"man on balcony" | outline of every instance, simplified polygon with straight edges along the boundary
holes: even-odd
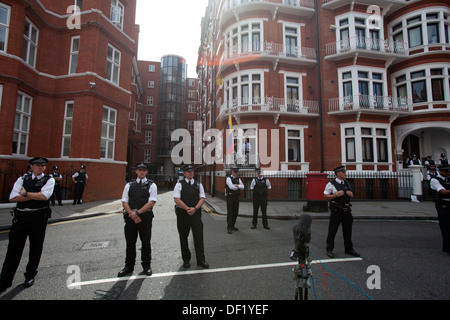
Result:
[[[248,138],[247,137],[243,146],[245,157],[245,165],[248,166],[249,164],[249,160],[251,148],[251,146],[250,142]]]

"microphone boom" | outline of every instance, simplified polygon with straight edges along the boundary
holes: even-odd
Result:
[[[297,260],[298,264],[294,268],[294,278],[296,281],[296,285],[295,300],[308,300],[308,289],[311,288],[311,284],[310,277],[312,277],[312,273],[309,256],[309,249],[308,244],[311,240],[311,229],[312,219],[310,215],[306,214],[302,214],[299,219],[298,223],[293,227],[293,232],[295,248],[292,250],[290,258],[292,260]]]

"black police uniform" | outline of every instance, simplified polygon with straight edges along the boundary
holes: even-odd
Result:
[[[449,253],[450,253],[450,195],[443,195],[436,191],[434,199],[435,205],[437,211],[441,233],[443,238],[443,251]],[[450,190],[450,177],[445,178],[439,175],[431,180],[436,179],[442,187],[446,190]],[[450,169],[448,165],[442,165],[440,171],[445,167],[447,171]]]
[[[268,194],[267,179],[264,177],[260,178],[258,177],[254,179],[253,198],[253,213],[252,228],[255,228],[257,224],[258,213],[259,207],[261,207],[263,227],[269,229],[268,225],[267,214],[267,200]]]
[[[51,214],[51,210],[49,206],[49,200],[42,201],[38,200],[28,200],[30,201],[18,202],[14,212],[14,217],[11,229],[9,235],[9,242],[7,251],[0,278],[0,292],[4,290],[12,285],[12,281],[19,265],[27,237],[29,240],[29,260],[26,267],[24,287],[30,287],[34,282],[34,277],[36,276],[42,253],[46,230],[47,222]],[[38,193],[50,181],[54,184],[52,177],[45,175],[38,177],[26,174],[21,179],[23,179],[22,187],[29,193]],[[47,164],[47,159],[38,157],[30,160],[30,164],[39,163]]]
[[[230,189],[226,183],[226,191],[227,213],[227,225],[228,233],[232,234],[232,230],[239,230],[235,226],[239,210],[239,205],[240,189],[234,190]],[[240,184],[240,177],[235,177],[232,175],[227,178],[231,179],[232,184]]]
[[[73,204],[81,204],[82,202],[82,198],[86,183],[87,179],[87,173],[85,172],[78,171],[78,175],[74,178],[76,182],[75,185],[74,197]]]
[[[55,172],[55,170],[58,170],[58,169],[56,166],[52,169],[54,170],[51,174],[49,175],[55,179],[54,191],[50,199],[52,205],[55,205],[55,196],[58,202],[58,205],[62,206],[62,197],[61,180],[56,179],[57,178],[62,178],[61,174],[59,172]]]
[[[439,164],[442,165],[449,165],[448,159],[446,158],[444,152],[443,154],[442,152],[441,157],[439,160]]]
[[[191,256],[188,244],[188,238],[190,230],[192,229],[195,250],[197,262],[200,264],[205,262],[203,231],[202,212],[201,207],[197,210],[195,212],[192,216],[188,214],[186,210],[176,206],[177,226],[180,242],[182,257],[185,266],[188,266]],[[180,200],[182,201],[190,208],[196,207],[196,206],[200,200],[200,183],[193,178],[189,184],[184,178],[183,180],[179,182],[181,186]]]
[[[327,251],[332,251],[334,248],[334,239],[340,224],[342,223],[343,234],[345,251],[349,251],[353,248],[352,239],[352,228],[353,218],[351,210],[350,198],[346,193],[343,196],[335,198],[330,201],[330,212],[331,210],[330,218],[328,234],[326,242],[327,246],[326,245]],[[336,180],[329,182],[339,191],[343,190],[344,192],[351,191],[349,183],[345,180],[341,185]]]
[[[348,254],[355,256],[361,256],[353,249],[352,236],[352,230],[353,218],[350,203],[351,199],[347,192],[348,191],[354,192],[347,180],[340,180],[340,184],[336,179],[329,182],[338,191],[344,191],[344,195],[339,197],[333,198],[330,202],[330,216],[328,232],[326,243],[327,256],[334,257],[333,251],[334,247],[334,240],[340,224],[342,224],[345,252]],[[341,171],[345,171],[345,167],[341,166],[334,169],[333,172]]]
[[[152,221],[154,217],[153,210],[146,212],[140,213],[141,222],[137,225],[125,212],[124,215],[125,225],[124,230],[126,242],[126,255],[125,264],[126,268],[133,270],[134,268],[136,257],[136,243],[138,234],[142,242],[141,255],[141,263],[144,269],[145,270],[149,268],[151,263],[151,245]],[[137,210],[143,207],[148,202],[149,196],[149,191],[153,181],[149,180],[139,183],[135,180],[130,183],[128,195],[129,199],[128,204],[132,210]]]

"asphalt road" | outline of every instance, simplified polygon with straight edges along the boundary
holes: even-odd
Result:
[[[153,274],[150,278],[140,274],[142,270],[138,259],[133,277],[115,278],[124,265],[125,247],[122,216],[116,214],[49,225],[38,275],[34,286],[25,290],[21,285],[28,252],[26,248],[12,287],[0,296],[0,300],[172,300],[183,301],[180,308],[199,301],[211,300],[240,302],[251,300],[254,304],[260,301],[294,300],[293,262],[288,259],[293,246],[292,229],[297,220],[273,220],[269,222],[271,230],[265,230],[260,226],[254,230],[250,229],[250,219],[238,218],[237,226],[241,229],[229,236],[226,231],[226,217],[207,213],[203,213],[206,259],[211,268],[206,270],[199,267],[192,260],[190,269],[183,269],[171,193],[162,193],[158,197],[153,224],[152,247],[152,264]],[[441,237],[437,222],[425,221],[394,221],[378,220],[354,221],[353,240],[356,250],[361,253],[361,259],[353,259],[344,253],[341,229],[336,237],[335,260],[326,258],[325,243],[328,220],[314,220],[312,224],[312,239],[310,243],[314,288],[310,291],[309,300],[450,300],[450,256],[441,252]],[[0,233],[0,263],[3,263],[8,241],[8,233]],[[194,258],[194,248],[191,242],[191,249]]]

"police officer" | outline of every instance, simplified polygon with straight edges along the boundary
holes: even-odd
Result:
[[[62,206],[62,193],[61,186],[62,176],[59,172],[59,168],[55,165],[53,168],[52,173],[49,175],[54,178],[55,182],[54,191],[51,197],[51,205],[55,205],[55,195],[59,206]]]
[[[263,176],[262,170],[259,167],[256,171],[258,176],[252,180],[250,188],[253,192],[253,216],[252,225],[251,229],[255,229],[257,225],[257,220],[259,207],[261,207],[262,215],[263,227],[268,230],[271,228],[268,226],[267,213],[267,204],[268,192],[271,188],[270,180]]]
[[[438,164],[442,164],[447,165],[449,164],[448,160],[443,152],[442,154],[441,152],[440,158]]]
[[[345,166],[340,166],[333,169],[337,178],[327,184],[324,191],[324,199],[330,201],[330,212],[331,210],[326,246],[327,255],[331,258],[335,257],[333,252],[334,246],[334,240],[340,224],[342,223],[343,235],[344,239],[345,253],[357,257],[361,256],[353,249],[352,238],[352,229],[353,217],[351,211],[350,199],[354,197],[350,184],[345,180],[346,176],[346,171]]]
[[[29,287],[33,285],[42,253],[47,223],[49,217],[51,212],[49,205],[49,199],[53,191],[55,180],[51,177],[44,174],[48,160],[42,157],[35,157],[30,160],[30,165],[32,170],[32,174],[21,177],[16,181],[11,192],[10,197],[10,202],[17,202],[17,206],[14,210],[14,217],[12,226],[9,235],[9,242],[7,251],[0,278],[0,292],[4,291],[12,285],[12,281],[19,265],[27,237],[29,238],[29,260],[26,267],[24,287]]]
[[[73,180],[75,184],[75,188],[73,205],[82,203],[82,197],[88,178],[88,176],[86,172],[86,167],[83,165],[81,165],[80,170],[76,172],[75,173],[72,177]]]
[[[443,164],[438,166],[438,174],[436,178],[431,179],[430,185],[433,190],[435,190],[435,197],[434,199],[439,221],[441,232],[443,239],[443,251],[450,254],[450,166],[447,164]]]
[[[205,200],[205,193],[202,184],[193,178],[194,174],[193,168],[191,164],[186,164],[182,167],[184,179],[180,180],[175,186],[173,194],[177,219],[177,227],[179,235],[183,265],[184,268],[189,268],[191,255],[188,244],[188,236],[191,229],[193,234],[194,244],[197,262],[197,265],[204,268],[209,268],[209,264],[205,260],[203,233],[203,224],[201,218],[201,207]]]
[[[27,172],[24,174],[31,176],[33,172],[30,164],[28,164],[27,167]]]
[[[244,189],[244,185],[238,175],[239,168],[232,168],[231,175],[227,177],[226,182],[226,189],[227,215],[227,228],[228,234],[232,234],[232,230],[236,231],[240,230],[234,226],[238,215],[239,207],[239,202],[240,190]]]
[[[118,277],[123,277],[133,272],[136,258],[136,243],[138,234],[142,242],[141,253],[141,264],[145,275],[149,276],[152,274],[151,263],[151,242],[152,222],[154,215],[152,210],[157,200],[157,188],[156,184],[146,178],[148,171],[148,167],[143,163],[137,163],[135,172],[138,177],[125,185],[122,196],[122,202],[124,210],[124,215],[125,225],[124,230],[126,242],[126,252],[125,267],[118,273]]]
[[[409,165],[420,165],[422,164],[420,158],[419,160],[416,154],[412,154],[412,158],[409,162]]]
[[[436,164],[434,160],[432,158],[430,154],[425,161],[424,163],[426,167],[427,171],[427,179],[428,181],[435,177],[437,175],[436,168]]]

